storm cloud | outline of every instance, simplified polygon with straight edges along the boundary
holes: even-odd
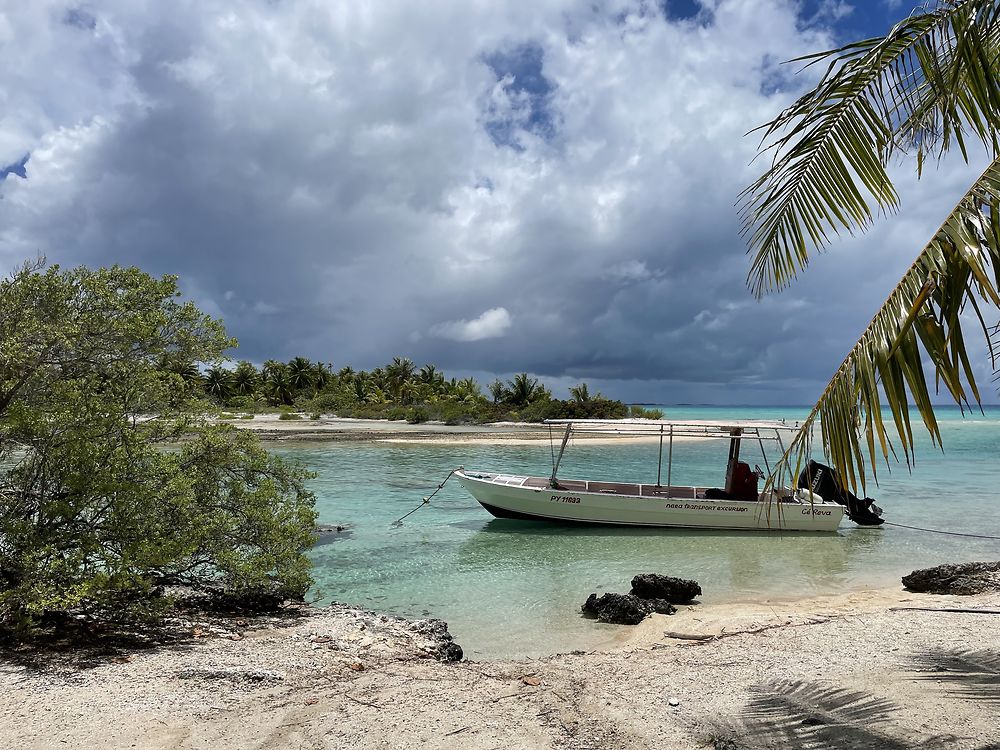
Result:
[[[757,302],[746,289],[747,260],[734,205],[738,192],[761,171],[748,131],[773,117],[812,80],[781,61],[836,44],[860,22],[848,3],[739,0],[680,2],[536,0],[530,3],[285,0],[109,0],[82,4],[40,0],[0,12],[0,166],[0,264],[5,270],[40,252],[59,264],[135,264],[153,273],[179,274],[185,291],[241,340],[236,356],[257,361],[298,355],[366,369],[400,355],[482,379],[527,370],[560,389],[584,379],[613,397],[667,402],[796,403],[811,401],[898,277],[973,178],[974,167],[952,163],[919,184],[907,166],[899,172],[904,211],[820,257],[790,290]]]

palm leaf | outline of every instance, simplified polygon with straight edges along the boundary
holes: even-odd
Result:
[[[762,128],[762,153],[772,153],[770,169],[740,194],[740,212],[753,261],[747,282],[757,296],[786,285],[807,265],[810,248],[824,249],[833,233],[867,228],[873,220],[873,206],[883,212],[896,209],[899,199],[886,170],[890,160],[903,149],[914,148],[919,170],[927,154],[942,155],[954,142],[967,157],[966,139],[969,134],[998,150],[996,134],[1000,126],[1000,70],[996,60],[1000,45],[1000,2],[996,0],[943,0],[934,11],[907,18],[885,35],[800,59],[808,65],[828,63],[819,84]]]
[[[786,470],[797,473],[812,449],[813,427],[821,425],[823,450],[841,477],[853,490],[864,489],[869,470],[874,477],[876,462],[895,457],[895,448],[882,415],[881,402],[886,402],[907,465],[911,463],[914,439],[909,410],[915,408],[935,444],[940,444],[940,434],[932,405],[931,388],[925,376],[923,358],[927,357],[933,369],[935,391],[942,387],[962,409],[979,402],[979,390],[966,354],[962,312],[972,308],[988,344],[991,332],[984,322],[977,299],[1000,307],[1000,220],[1000,158],[991,164],[968,191],[904,275],[841,364],[779,462],[771,483],[780,486]]]

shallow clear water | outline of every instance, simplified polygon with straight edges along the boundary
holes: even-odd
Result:
[[[1000,542],[927,533],[892,527],[862,529],[845,520],[837,534],[808,534],[568,527],[493,519],[455,482],[449,482],[433,501],[393,529],[391,523],[413,508],[456,466],[546,475],[552,467],[547,442],[535,446],[323,443],[282,446],[280,453],[300,460],[318,474],[313,483],[321,522],[348,524],[350,531],[314,550],[316,589],[321,601],[335,600],[408,616],[445,618],[457,640],[472,657],[531,655],[590,646],[619,632],[579,616],[579,606],[591,591],[628,591],[630,578],[639,572],[656,572],[699,580],[705,593],[701,601],[717,602],[758,595],[793,596],[827,593],[892,583],[915,567],[979,559],[1000,559]],[[1000,409],[962,420],[956,410],[942,410],[942,428],[946,450],[943,454],[921,439],[912,475],[901,465],[880,474],[880,486],[871,489],[889,521],[961,532],[1000,535],[997,458],[1000,453]],[[559,476],[656,481],[656,445],[573,445],[567,451]],[[727,445],[724,441],[675,446],[674,483],[718,486],[724,474]],[[669,418],[802,418],[806,409],[665,407]],[[744,460],[761,463],[745,443]]]

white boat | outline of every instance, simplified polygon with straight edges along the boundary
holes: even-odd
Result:
[[[836,531],[845,513],[845,507],[806,489],[793,490],[782,487],[762,494],[756,490],[764,472],[740,461],[741,441],[750,440],[760,445],[767,466],[766,441],[782,446],[781,433],[793,428],[781,422],[675,422],[644,420],[551,420],[548,425],[565,428],[557,455],[553,446],[553,471],[548,477],[465,470],[456,470],[455,477],[490,514],[502,518],[573,523],[739,530]],[[556,474],[571,436],[582,433],[644,435],[659,439],[660,451],[656,484],[559,478]],[[671,484],[675,442],[693,438],[729,440],[729,456],[724,488],[677,486]],[[667,447],[666,484],[662,484],[664,443]]]

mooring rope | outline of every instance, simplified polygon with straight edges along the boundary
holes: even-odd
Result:
[[[438,487],[429,495],[423,498],[421,504],[419,505],[391,524],[391,527],[396,527],[402,524],[403,520],[421,508],[430,503],[430,501],[444,486],[447,481],[458,471],[462,470],[464,467],[460,466],[455,469],[451,470],[444,480],[436,486]]]
[[[935,533],[947,535],[985,539],[994,540],[1000,540],[1000,536],[996,536],[947,531],[948,530],[932,529],[907,525],[886,521],[885,520],[884,525],[897,527],[931,533]]]

